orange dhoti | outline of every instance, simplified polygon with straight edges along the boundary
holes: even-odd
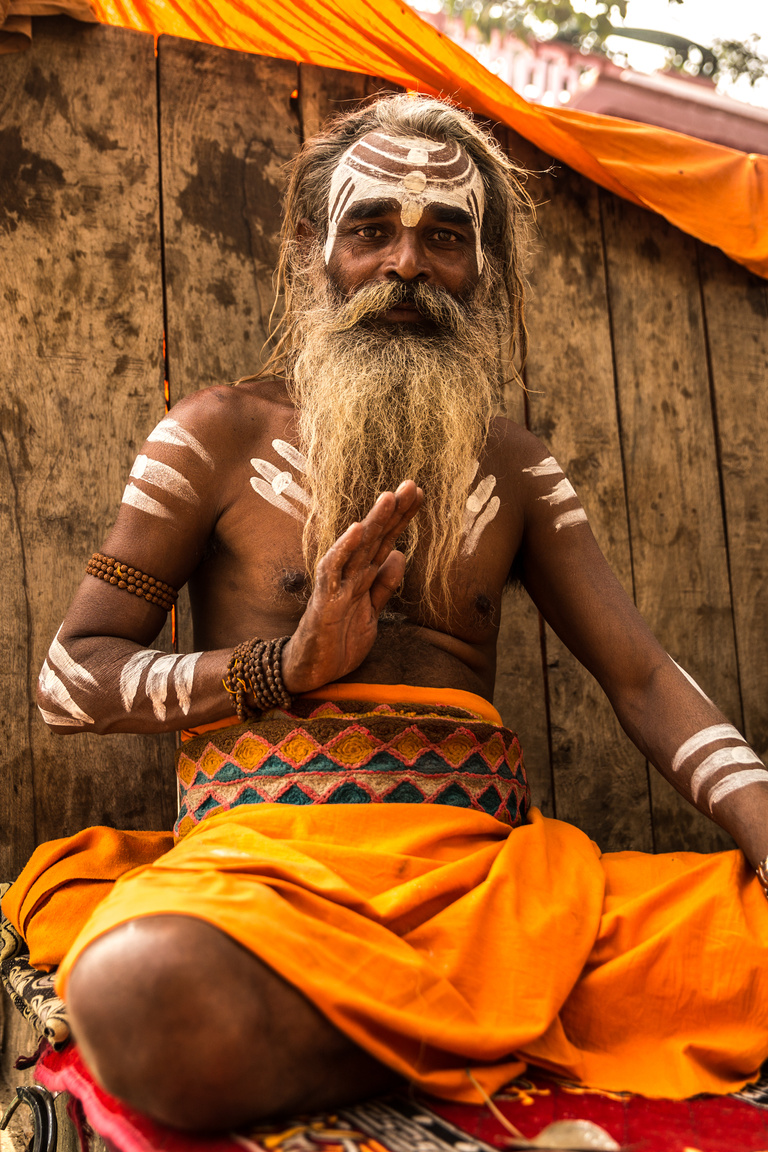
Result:
[[[646,855],[634,852],[603,854],[575,827],[533,813],[530,824],[511,830],[483,813],[434,805],[288,806],[247,806],[209,818],[168,853],[124,876],[98,905],[62,960],[57,987],[65,997],[67,977],[79,953],[98,936],[136,917],[175,913],[201,918],[239,941],[302,991],[333,1023],[365,1049],[430,1093],[455,1100],[478,1101],[465,1068],[491,1093],[519,1072],[528,1060],[592,1086],[678,1099],[701,1092],[726,1093],[754,1078],[768,1053],[768,904],[740,853]],[[66,901],[67,887],[60,887],[48,902]]]
[[[3,904],[7,915],[28,936],[32,963],[60,964],[57,987],[65,998],[69,972],[83,949],[104,933],[135,918],[176,913],[201,919],[237,940],[305,994],[337,1027],[365,1049],[429,1093],[456,1101],[479,1101],[468,1072],[491,1094],[532,1062],[590,1086],[669,1098],[734,1091],[756,1076],[768,1053],[768,903],[741,853],[604,854],[578,829],[532,810],[527,822],[515,828],[479,809],[436,803],[263,803],[208,814],[172,848],[170,836],[95,830],[39,848]],[[68,896],[81,921],[66,914]]]

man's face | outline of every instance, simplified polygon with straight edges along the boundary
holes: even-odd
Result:
[[[425,206],[417,222],[411,225],[404,224],[401,203],[395,199],[370,199],[356,201],[338,220],[333,246],[326,267],[334,287],[346,297],[351,297],[364,285],[389,282],[410,285],[423,285],[445,290],[458,301],[468,301],[479,279],[477,260],[477,232],[469,213],[458,206],[430,203]],[[387,323],[416,324],[424,318],[414,302],[405,300],[380,316]]]

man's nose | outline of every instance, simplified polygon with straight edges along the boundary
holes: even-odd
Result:
[[[402,232],[393,239],[386,256],[383,271],[387,279],[400,279],[406,281],[424,281],[428,279],[430,274],[429,265],[415,229],[405,227]]]

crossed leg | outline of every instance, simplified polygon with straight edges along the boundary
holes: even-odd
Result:
[[[341,1106],[395,1087],[399,1078],[343,1035],[299,992],[238,943],[207,923],[187,916],[166,915],[132,921],[95,940],[78,959],[70,976],[67,998],[75,1036],[90,1070],[107,1090],[135,1108],[171,1126],[198,1131],[226,1130],[275,1116]]]

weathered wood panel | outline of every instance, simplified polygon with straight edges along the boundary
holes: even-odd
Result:
[[[226,383],[257,371],[261,364],[261,348],[267,337],[274,295],[272,278],[278,255],[281,197],[284,186],[284,167],[299,145],[297,102],[298,67],[291,62],[250,55],[170,37],[161,37],[158,44],[168,362],[172,402],[204,386]]]
[[[609,195],[602,196],[624,461],[627,475],[634,575],[638,608],[674,659],[689,671],[736,725],[741,719],[731,606],[695,242],[654,215]],[[656,849],[668,851],[690,842],[710,850],[731,846],[729,838],[685,801],[656,771],[650,776]]]
[[[299,70],[299,112],[302,142],[318,132],[329,117],[348,111],[367,98],[383,92],[396,92],[404,90],[382,78],[302,63]]]
[[[616,410],[610,327],[597,188],[577,173],[559,170],[557,176],[544,175],[539,186],[541,243],[532,275],[533,293],[528,313],[531,348],[526,369],[531,430],[544,439],[576,487],[602,550],[630,596],[632,584],[624,485]],[[646,764],[626,738],[599,686],[547,627],[546,650],[556,814],[586,830],[604,849],[621,848],[651,849],[652,841]]]
[[[55,736],[46,729],[33,706],[36,674],[82,574],[88,554],[99,547],[115,512],[136,445],[138,431],[163,414],[160,354],[162,333],[154,54],[151,36],[98,26],[84,26],[62,19],[41,23],[28,54],[1,57],[0,68],[0,280],[6,307],[0,331],[0,361],[3,373],[3,536],[13,544],[4,562],[14,565],[11,606],[2,617],[3,649],[11,654],[16,683],[6,682],[2,807],[14,816],[12,835],[4,831],[0,875],[10,877],[23,865],[32,842],[68,834],[95,822],[137,827],[166,827],[172,815],[168,754],[170,738]]]
[[[761,756],[768,757],[768,539],[766,510],[768,506],[768,405],[765,392],[768,379],[768,284],[733,262],[716,249],[699,245],[703,300],[718,433],[720,470],[726,513],[727,541],[745,735]]]

